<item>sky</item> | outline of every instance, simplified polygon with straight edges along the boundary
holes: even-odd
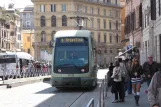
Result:
[[[0,2],[0,6],[4,6],[4,4],[6,8],[7,7],[9,6],[7,5],[9,2],[13,2],[15,4],[14,7],[17,8],[23,8],[27,5],[32,5],[34,4],[30,1],[32,0],[0,0],[1,4]]]

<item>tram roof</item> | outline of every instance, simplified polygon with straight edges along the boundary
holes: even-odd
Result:
[[[0,55],[17,55],[18,59],[19,58],[30,60],[33,60],[34,58],[29,54],[25,52],[7,52],[5,53],[1,53]]]
[[[59,30],[61,31],[57,31],[54,37],[54,38],[65,37],[91,37],[90,33],[92,33],[88,30]]]

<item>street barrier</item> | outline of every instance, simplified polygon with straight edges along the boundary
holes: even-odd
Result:
[[[104,78],[99,86],[99,97],[97,107],[105,107],[105,101],[107,98],[108,87],[108,83],[110,79],[110,76],[109,71],[105,76],[105,78]],[[88,103],[89,104],[85,107],[94,107],[94,99],[92,98]]]
[[[10,68],[5,69],[1,69],[0,73],[0,77],[2,80],[4,85],[4,81],[5,81],[9,79],[13,79],[24,78],[34,77],[43,76],[51,75],[51,68],[46,68],[48,67],[44,68],[33,68],[27,69],[29,68],[19,69],[8,69]]]

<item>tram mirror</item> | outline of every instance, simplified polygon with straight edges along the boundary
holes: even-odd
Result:
[[[54,47],[54,43],[52,39],[49,44],[49,47],[52,48]]]

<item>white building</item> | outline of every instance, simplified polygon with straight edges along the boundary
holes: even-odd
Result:
[[[143,54],[142,59],[142,63],[146,61],[147,60],[147,56],[150,54],[154,56],[154,60],[158,62],[161,62],[161,0],[152,0],[153,3],[151,3],[151,0],[143,0],[142,5],[143,21],[143,32],[142,49],[143,47],[142,56]],[[151,20],[151,16],[154,16],[154,18],[156,14],[156,20]]]

